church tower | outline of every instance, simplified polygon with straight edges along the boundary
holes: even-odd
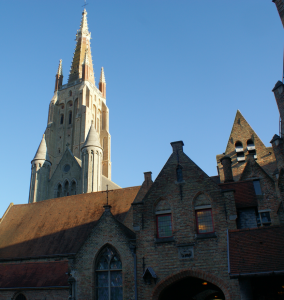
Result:
[[[101,69],[100,80],[97,87],[96,85],[91,52],[91,34],[88,28],[86,8],[84,9],[79,30],[77,30],[75,51],[73,56],[67,85],[63,83],[62,59],[60,60],[57,72],[55,78],[55,85],[54,94],[50,102],[49,107],[48,120],[46,129],[44,142],[48,150],[50,169],[48,177],[48,182],[44,185],[48,188],[43,192],[45,195],[38,198],[35,196],[39,190],[39,182],[35,185],[31,182],[30,195],[30,202],[73,194],[76,189],[76,193],[82,193],[101,190],[104,190],[106,184],[113,188],[120,188],[116,184],[111,181],[111,162],[110,153],[111,137],[109,131],[109,110],[106,104],[106,83],[104,69]],[[96,140],[96,145],[89,145],[87,136]],[[89,176],[96,176],[96,182],[91,183]],[[97,153],[100,155],[91,164],[90,159],[94,159]],[[36,172],[36,168],[32,173],[33,183]],[[90,168],[97,168],[95,170],[90,171]],[[87,176],[84,172],[88,172]]]

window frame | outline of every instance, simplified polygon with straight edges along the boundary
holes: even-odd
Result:
[[[157,238],[159,238],[160,239],[173,237],[173,229],[172,214],[173,213],[170,212],[166,213],[156,213],[156,230]],[[171,216],[170,221],[171,219],[171,228],[172,234],[169,236],[162,236],[162,238],[159,234],[159,227],[158,218],[162,216],[169,216],[169,215]]]
[[[214,233],[215,231],[213,216],[212,212],[212,208],[207,208],[205,209],[196,209],[195,211],[196,227],[197,234],[205,234]],[[211,213],[212,227],[212,231],[204,232],[199,232],[199,228],[198,223],[199,225],[197,213],[201,211],[210,211]]]

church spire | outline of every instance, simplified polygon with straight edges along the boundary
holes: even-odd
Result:
[[[63,79],[62,64],[62,60],[61,58],[59,64],[58,69],[56,75],[55,87],[55,91],[59,90],[62,85]]]
[[[102,93],[102,95],[105,99],[106,97],[106,83],[104,71],[104,69],[102,66],[101,71],[99,86],[99,89]]]
[[[88,80],[95,84],[94,74],[92,60],[90,44],[91,34],[88,28],[87,17],[87,13],[86,9],[83,10],[80,28],[77,32],[76,37],[76,46],[71,67],[69,77],[68,83],[76,80],[83,77],[83,70],[82,66],[86,59],[86,53],[87,55],[87,59],[89,67],[89,76]]]

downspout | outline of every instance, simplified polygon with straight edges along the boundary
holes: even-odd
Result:
[[[229,236],[228,227],[227,230],[227,253],[228,267],[228,272],[230,275],[230,263],[229,248]]]
[[[136,249],[135,245],[131,244],[130,247],[130,249],[132,253],[134,260],[134,275],[135,291],[135,300],[138,300],[137,285],[137,264]]]

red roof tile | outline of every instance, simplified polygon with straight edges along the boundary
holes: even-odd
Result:
[[[53,261],[44,263],[43,262],[37,263],[22,263],[8,264],[4,263],[0,264],[0,288],[28,287],[43,287],[68,286],[68,275],[65,274],[68,272],[68,261],[61,261],[55,262]]]
[[[0,260],[10,258],[14,259],[24,257],[34,257],[46,255],[51,255],[71,253],[76,253],[80,247],[84,242],[92,229],[104,211],[103,207],[106,203],[106,193],[96,192],[47,200],[31,204],[17,205],[12,206],[1,222],[0,229]],[[122,221],[130,207],[140,188],[139,186],[115,190],[109,193],[109,204],[112,206],[111,211],[118,221]]]
[[[240,182],[236,182],[219,184],[219,187],[224,190],[227,189],[234,189],[235,191],[235,195],[234,193],[236,206],[238,208],[254,207],[257,206],[257,199],[254,188],[253,183],[253,181],[242,181]]]
[[[284,226],[272,226],[270,227],[266,227],[251,229],[233,230],[229,232],[229,250],[231,274],[249,273],[264,272],[284,270]]]

